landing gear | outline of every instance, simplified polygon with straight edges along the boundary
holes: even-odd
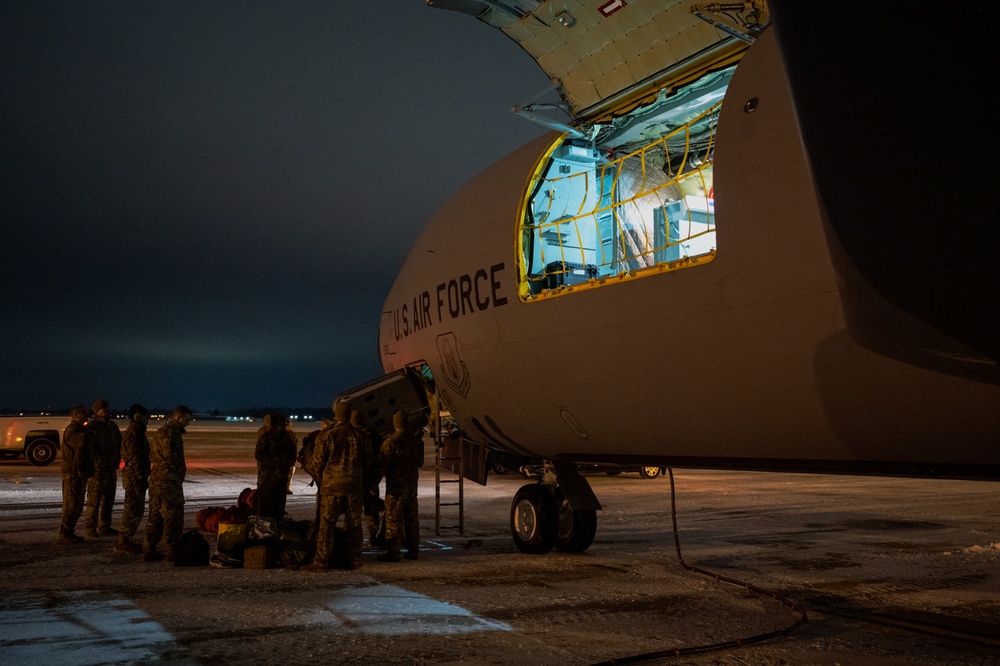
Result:
[[[541,484],[529,484],[521,488],[514,497],[511,509],[511,532],[516,547],[522,552],[530,554],[546,554],[554,547],[563,552],[583,552],[592,544],[596,534],[597,518],[595,509],[573,510],[562,491],[556,487],[554,496],[549,486]]]
[[[591,545],[596,534],[597,522],[596,510],[590,509],[578,510],[574,511],[561,490],[557,488],[555,492],[555,499],[558,515],[558,529],[555,546],[559,550],[565,552],[583,552]]]
[[[541,484],[530,484],[521,487],[516,493],[512,503],[510,517],[512,538],[517,548],[522,552],[529,554],[544,554],[551,551],[556,542],[559,520],[556,502],[549,488]]]
[[[601,509],[600,503],[574,463],[559,459],[542,461],[542,465],[533,465],[540,469],[541,482],[522,486],[515,495],[511,508],[511,533],[517,548],[524,553],[541,554],[550,552],[553,547],[565,552],[583,552],[591,545],[595,537],[597,524],[596,511]]]

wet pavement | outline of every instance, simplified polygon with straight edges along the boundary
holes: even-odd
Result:
[[[434,533],[434,471],[429,465],[421,472],[421,560],[379,564],[369,549],[362,570],[313,573],[291,568],[256,570],[174,567],[112,552],[112,538],[88,540],[77,546],[54,546],[60,499],[58,466],[35,468],[22,461],[0,462],[0,662],[21,664],[208,663],[237,660],[248,663],[586,664],[679,648],[682,654],[667,661],[688,664],[991,664],[1000,652],[1000,487],[996,483],[763,473],[675,470],[678,524],[683,556],[687,563],[779,593],[804,609],[809,621],[791,634],[755,644],[749,640],[793,626],[799,615],[777,600],[683,569],[673,546],[668,478],[645,480],[634,474],[587,476],[602,504],[595,543],[583,554],[522,555],[511,542],[507,520],[514,491],[528,481],[515,474],[491,478],[488,487],[465,484],[465,532]],[[234,505],[241,489],[255,484],[252,431],[194,430],[188,434],[187,528],[199,507]],[[288,509],[295,519],[311,518],[315,496],[301,470],[294,479]],[[745,647],[689,654],[686,649],[738,640]],[[458,522],[445,512],[444,524]]]

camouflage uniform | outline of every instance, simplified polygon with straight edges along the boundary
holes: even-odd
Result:
[[[384,504],[381,499],[379,485],[382,479],[382,472],[377,464],[379,451],[382,443],[382,437],[377,431],[365,427],[365,417],[355,410],[351,416],[351,425],[365,432],[369,439],[372,464],[364,481],[363,504],[364,515],[368,530],[369,544],[378,547],[384,547],[383,539],[377,538],[380,528],[381,514],[384,509]]]
[[[317,487],[317,491],[320,489],[322,478],[319,472],[313,467],[314,459],[315,444],[318,437],[322,432],[333,427],[330,420],[324,421],[322,429],[312,431],[303,438],[302,446],[298,453],[297,459],[303,470],[307,472],[312,478]]]
[[[122,456],[125,462],[125,466],[122,472],[122,483],[124,491],[123,509],[119,531],[119,540],[125,542],[136,533],[144,512],[146,495],[149,485],[150,467],[150,445],[146,435],[147,425],[131,421],[122,438]]]
[[[184,427],[173,415],[154,435],[150,442],[150,452],[152,467],[149,483],[149,513],[144,538],[144,549],[147,554],[155,551],[161,537],[165,537],[169,557],[175,554],[182,536],[184,517],[183,513],[184,503],[183,482],[186,475],[186,466],[183,444]]]
[[[255,452],[255,458],[258,464],[258,475],[256,499],[258,515],[272,518],[279,522],[285,514],[286,497],[289,469],[296,461],[296,444],[290,433],[280,426],[276,426],[277,419],[284,417],[271,416],[271,426],[258,436]]]
[[[312,431],[303,438],[302,445],[297,455],[297,459],[303,470],[309,474],[313,480],[310,485],[315,485],[317,490],[315,502],[314,520],[318,530],[320,518],[321,491],[320,493],[322,479],[318,472],[313,468],[313,460],[316,440],[321,432],[332,427],[332,422],[325,420],[322,429]],[[315,538],[315,531],[312,536]]]
[[[379,558],[384,561],[399,561],[400,545],[404,540],[408,551],[407,556],[411,559],[417,559],[419,550],[419,522],[417,496],[419,469],[424,463],[423,439],[407,427],[405,414],[397,412],[393,419],[397,430],[385,440],[380,451],[380,465],[385,474],[386,482],[385,504],[386,520],[386,556]]]
[[[333,558],[335,530],[342,527],[346,532],[346,549],[349,568],[360,568],[363,539],[362,523],[363,509],[363,482],[371,467],[370,445],[364,432],[350,425],[345,415],[338,415],[338,421],[333,428],[325,429],[317,436],[311,467],[314,478],[320,477],[320,516],[314,565],[318,568],[329,567]]]
[[[93,434],[93,447],[94,473],[87,482],[87,507],[86,528],[89,536],[105,535],[118,533],[111,527],[112,513],[117,487],[117,472],[121,458],[121,448],[122,436],[118,425],[108,418],[100,417],[96,416],[90,421],[89,428]]]
[[[62,514],[59,532],[59,541],[65,543],[72,543],[81,540],[75,534],[75,526],[83,512],[87,482],[87,478],[93,473],[93,464],[89,429],[81,422],[75,420],[64,429],[61,451],[62,493]]]

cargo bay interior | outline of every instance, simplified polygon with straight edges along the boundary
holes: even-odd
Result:
[[[681,88],[661,90],[654,100],[604,122],[579,128],[584,136],[567,136],[553,146],[532,182],[521,222],[521,298],[532,300],[615,281],[693,266],[712,260],[717,249],[712,168],[716,128],[721,103],[735,66],[708,74]]]

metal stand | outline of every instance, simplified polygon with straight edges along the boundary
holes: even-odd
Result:
[[[451,445],[457,450],[447,451],[441,434],[440,423],[440,414],[436,415],[437,425],[435,443],[435,500],[436,504],[435,515],[435,534],[440,535],[442,529],[458,529],[460,535],[464,535],[464,478],[460,472],[463,468],[462,443],[461,439]],[[458,506],[458,525],[441,525],[441,508],[449,506]],[[458,501],[442,502],[441,493],[442,484],[458,484]],[[457,477],[442,479],[442,472],[453,474]],[[455,474],[454,469],[460,470]]]

